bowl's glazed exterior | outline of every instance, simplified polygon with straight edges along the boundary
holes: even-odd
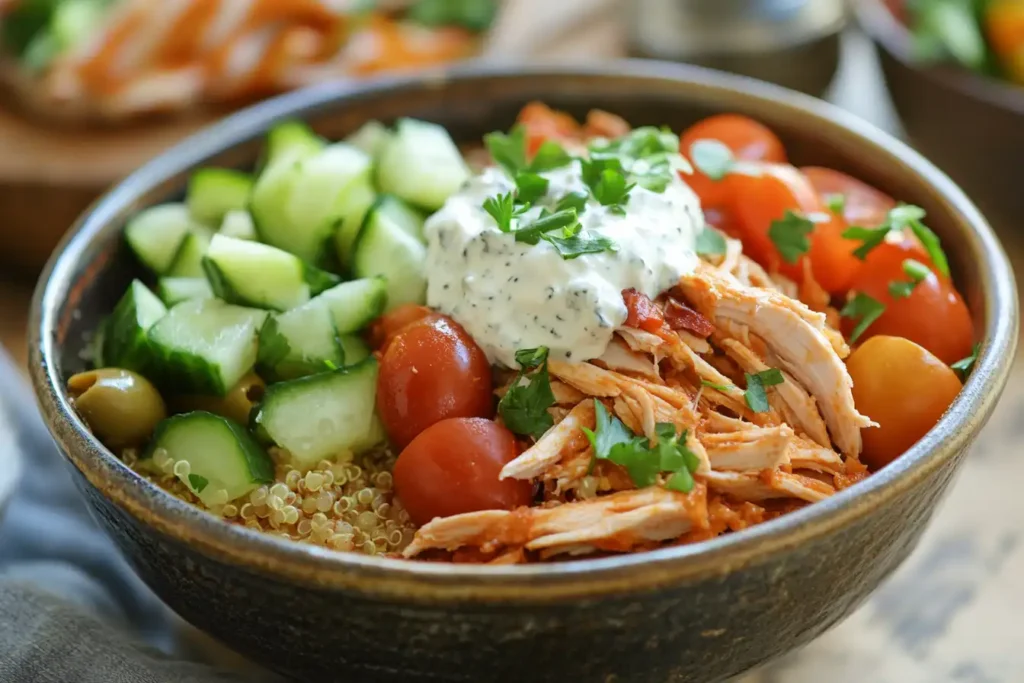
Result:
[[[1020,190],[1024,164],[1024,87],[980,76],[961,68],[924,65],[914,60],[910,31],[895,19],[882,0],[857,0],[854,4],[860,24],[876,44],[888,88],[909,140],[930,159],[962,186],[998,230],[1019,232],[1020,217],[1024,212],[1024,193]]]
[[[423,78],[364,85],[352,91],[335,85],[290,95],[241,113],[175,149],[133,175],[86,214],[51,262],[37,291],[31,333],[30,370],[43,414],[94,510],[149,585],[186,619],[256,661],[306,681],[719,681],[805,643],[850,613],[912,550],[972,439],[987,419],[1006,380],[1017,337],[1017,295],[1005,256],[980,214],[950,181],[914,152],[857,120],[814,100],[759,83],[678,65],[627,62],[597,68],[512,70],[467,68]],[[928,211],[931,225],[942,237],[984,342],[976,369],[952,409],[927,437],[891,467],[824,502],[736,535],[644,554],[534,566],[496,567],[403,562],[335,552],[280,540],[230,525],[169,496],[125,467],[91,436],[69,405],[63,381],[82,365],[83,336],[111,307],[137,270],[118,239],[126,215],[182,192],[188,171],[204,164],[252,164],[265,129],[283,117],[301,117],[332,138],[346,134],[368,119],[418,116],[443,123],[464,142],[511,124],[519,106],[538,98],[579,115],[594,106],[621,113],[633,122],[682,126],[715,111],[737,111],[757,117],[779,132],[795,160],[845,169]]]

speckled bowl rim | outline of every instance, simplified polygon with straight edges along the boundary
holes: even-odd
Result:
[[[922,64],[914,59],[910,32],[880,0],[854,0],[854,10],[859,25],[878,46],[903,65],[920,76],[967,97],[1016,114],[1024,119],[1024,87],[974,73],[967,69],[953,65],[947,66]]]
[[[43,416],[64,453],[94,487],[137,520],[215,559],[300,585],[356,592],[366,596],[432,604],[461,600],[486,604],[520,604],[604,597],[719,576],[852,524],[892,498],[903,495],[966,447],[990,413],[1006,381],[1016,345],[1018,322],[1017,294],[1008,259],[984,218],[951,180],[913,150],[861,120],[825,102],[771,85],[696,67],[657,62],[626,60],[590,66],[512,66],[482,63],[358,84],[329,84],[289,94],[242,111],[196,135],[138,170],[96,203],[65,238],[45,269],[34,297],[30,323],[30,373]],[[906,167],[941,195],[961,224],[973,226],[966,237],[972,253],[981,254],[980,289],[984,294],[985,341],[972,375],[949,411],[929,434],[889,467],[827,500],[747,530],[697,544],[666,548],[646,553],[525,566],[483,566],[422,563],[339,552],[280,539],[225,522],[174,497],[134,473],[95,439],[72,409],[62,385],[55,334],[60,306],[70,290],[82,253],[126,200],[173,174],[246,139],[279,119],[341,106],[349,96],[427,85],[441,88],[451,80],[523,78],[625,78],[690,88],[696,93],[716,93],[769,106],[779,113],[814,118],[822,127],[857,136],[872,153]]]

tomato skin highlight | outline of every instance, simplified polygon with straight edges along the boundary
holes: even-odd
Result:
[[[499,474],[503,466],[517,456],[515,436],[506,428],[490,420],[479,418],[452,418],[435,423],[418,435],[400,454],[393,471],[396,495],[416,525],[421,526],[435,518],[483,510],[509,510],[531,504],[533,487],[529,482],[513,479],[499,480]]]
[[[875,421],[880,427],[862,429],[864,448],[860,459],[874,469],[883,467],[905,452],[935,425],[961,390],[962,385],[953,370],[921,346],[901,337],[875,336],[860,346],[847,360],[847,368],[853,381],[853,398],[858,411]]]
[[[452,417],[489,417],[493,415],[493,401],[490,368],[485,354],[459,325],[449,318],[438,315],[423,318],[404,327],[391,340],[381,358],[376,402],[379,416],[391,441],[399,448],[406,447],[420,432],[437,422]]]
[[[842,195],[844,199],[843,216],[848,225],[870,228],[877,228],[886,221],[889,212],[897,206],[897,202],[891,197],[869,185],[847,174],[831,169],[820,167],[802,167],[801,171],[824,203],[832,195]]]
[[[440,314],[427,307],[414,304],[404,304],[383,315],[372,323],[369,332],[369,338],[372,348],[379,349],[382,353],[386,351],[387,344],[403,329],[409,325],[426,318],[439,318]]]
[[[967,306],[949,279],[937,275],[934,271],[914,287],[907,297],[894,298],[889,291],[889,284],[894,281],[907,282],[909,278],[903,270],[903,262],[907,259],[917,260],[932,267],[920,246],[913,242],[905,241],[901,243],[885,243],[873,249],[851,285],[851,290],[868,295],[885,305],[885,310],[865,331],[859,341],[878,335],[902,337],[919,345],[948,365],[969,355],[973,344],[973,324]],[[858,322],[845,317],[842,321],[842,332],[848,337]]]

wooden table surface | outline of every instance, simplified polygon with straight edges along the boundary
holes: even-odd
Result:
[[[904,566],[852,617],[799,652],[793,653],[757,672],[740,677],[735,683],[934,683],[945,680],[966,683],[1010,683],[1024,680],[1024,632],[1019,615],[1024,613],[1024,498],[1016,488],[1024,479],[1024,456],[1017,445],[1024,436],[1024,423],[1018,418],[1024,405],[1024,365],[1018,357],[1014,375],[1000,406],[975,446],[956,483],[921,544]],[[586,38],[567,40],[552,33],[516,31],[537,16],[538,0],[519,0],[503,19],[495,49],[508,54],[587,59],[617,56],[623,41],[609,8],[615,0],[567,0],[562,6],[548,2],[544,7],[567,17],[587,15]],[[844,37],[844,62],[830,98],[883,128],[899,133],[870,49],[861,35],[852,33]],[[0,342],[23,364],[25,357],[24,329],[33,282],[0,282]],[[1024,269],[1024,239],[1009,239],[1003,233],[1004,244],[1016,266]]]

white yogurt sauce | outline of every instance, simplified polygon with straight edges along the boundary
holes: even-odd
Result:
[[[542,240],[536,246],[515,241],[513,234],[500,232],[493,218],[481,207],[486,198],[510,191],[515,184],[500,168],[489,168],[471,180],[426,222],[428,305],[455,319],[474,339],[492,362],[516,369],[515,351],[547,345],[551,358],[578,362],[600,356],[627,315],[621,292],[631,287],[653,298],[675,284],[681,276],[693,271],[698,261],[694,241],[705,223],[697,196],[675,173],[663,194],[636,187],[631,190],[624,215],[618,215],[589,196],[580,220],[584,230],[613,240],[617,249],[565,260],[551,244]],[[543,175],[551,181],[545,204],[549,208],[569,191],[587,192],[578,161]],[[536,217],[537,207],[521,219],[521,225]]]

